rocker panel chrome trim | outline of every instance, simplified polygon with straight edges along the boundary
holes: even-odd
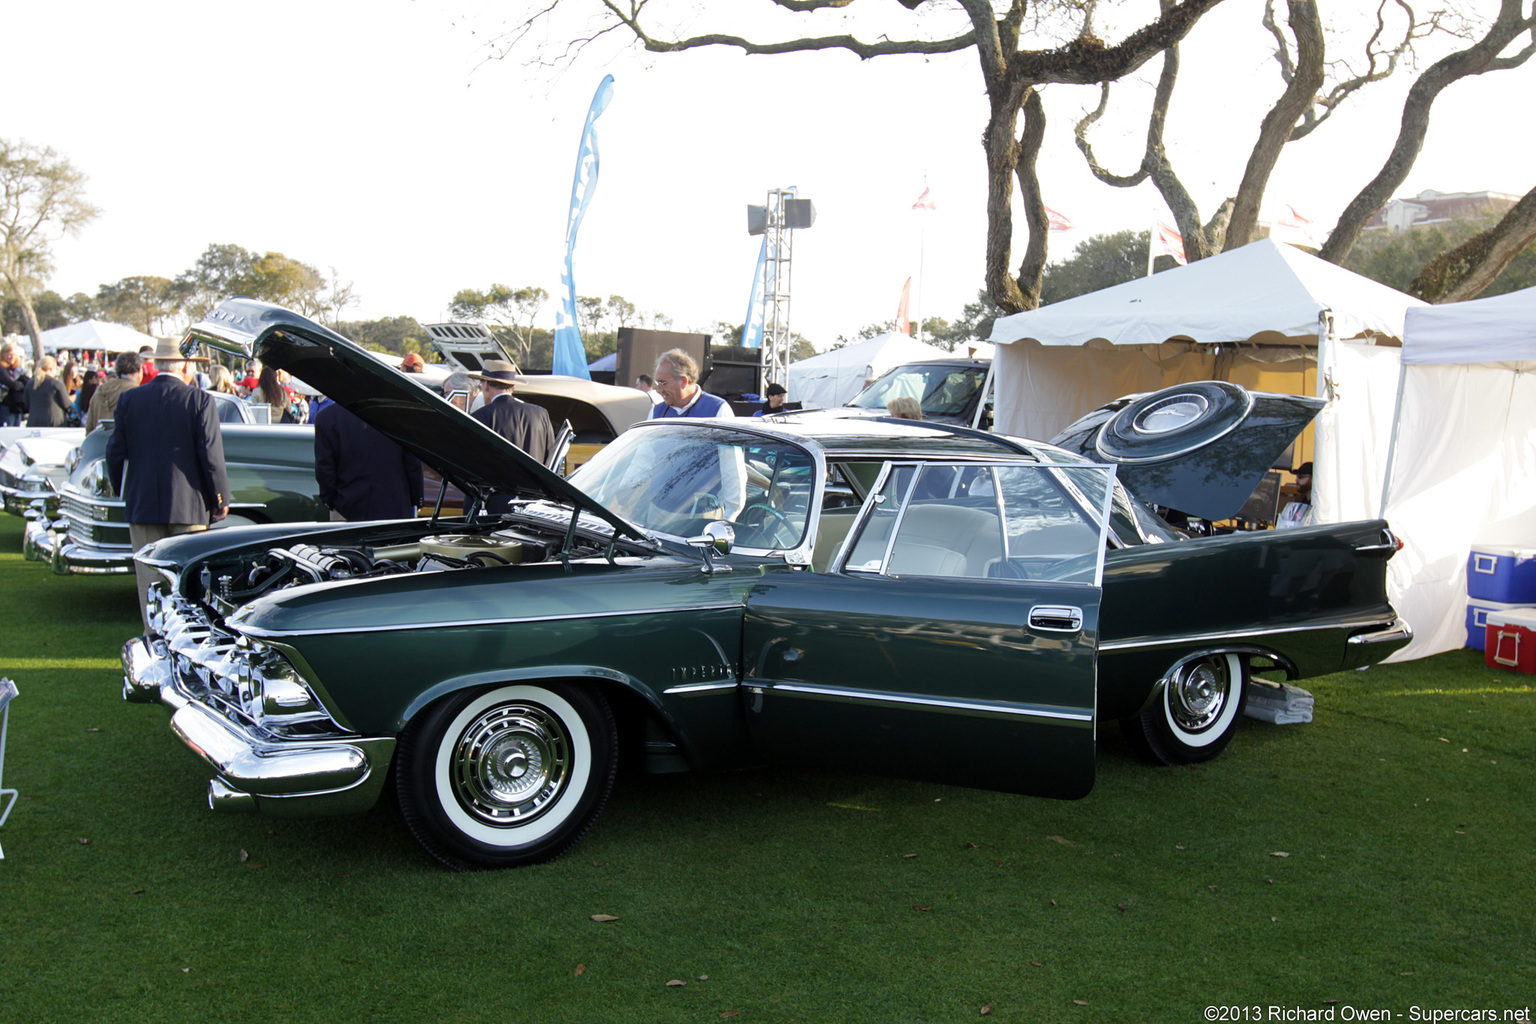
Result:
[[[748,684],[752,690],[762,693],[775,693],[805,699],[860,703],[899,708],[917,707],[944,713],[1003,718],[1038,718],[1089,723],[1094,720],[1093,712],[1038,705],[1009,704],[1000,702],[970,701],[890,693],[881,691],[866,691],[793,683],[773,683],[769,684]]]

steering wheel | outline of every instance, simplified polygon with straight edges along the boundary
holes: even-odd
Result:
[[[785,548],[791,545],[798,533],[794,524],[783,512],[769,504],[760,502],[747,505],[738,518],[738,523],[756,531],[768,542],[766,546]]]

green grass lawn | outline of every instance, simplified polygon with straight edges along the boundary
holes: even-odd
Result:
[[[1211,1004],[1237,1008],[1236,1020],[1278,1019],[1270,1011],[1388,1010],[1394,1020],[1429,1020],[1428,1011],[1536,1005],[1536,695],[1531,678],[1488,670],[1475,651],[1313,680],[1314,723],[1281,728],[1247,720],[1226,753],[1207,766],[1157,770],[1135,762],[1113,726],[1101,730],[1098,786],[1084,801],[1059,802],[855,775],[766,771],[722,777],[624,775],[606,812],[576,852],[554,864],[511,871],[453,875],[416,849],[391,805],[354,819],[313,821],[210,814],[203,803],[208,775],[169,732],[164,710],[121,702],[117,651],[138,630],[130,578],[59,578],[20,557],[20,520],[0,515],[0,673],[16,680],[4,782],[22,793],[0,839],[0,1024],[78,1021],[840,1022],[958,1021],[1198,1022]]]

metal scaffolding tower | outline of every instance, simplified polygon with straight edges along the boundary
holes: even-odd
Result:
[[[811,227],[815,218],[814,204],[810,200],[797,198],[795,188],[769,190],[765,207],[748,206],[748,233],[765,235],[762,274],[763,335],[758,389],[760,393],[771,383],[785,384],[791,344],[790,318],[792,249],[794,229]]]
[[[786,384],[788,359],[791,343],[790,325],[791,267],[793,244],[793,230],[787,225],[786,202],[795,198],[794,190],[776,189],[767,193],[765,230],[767,243],[764,267],[763,297],[764,309],[764,331],[759,386],[760,393],[771,383]]]

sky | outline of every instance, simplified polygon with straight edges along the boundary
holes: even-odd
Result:
[[[562,67],[530,65],[531,45],[487,60],[515,4],[469,0],[270,0],[258,5],[158,0],[13,0],[7,12],[0,136],[53,147],[87,175],[87,196],[102,212],[79,236],[56,242],[52,289],[66,296],[134,275],[177,276],[214,242],[283,253],[351,283],[357,300],[344,319],[410,315],[425,323],[443,319],[457,290],[540,285],[552,294],[539,325],[552,328],[576,149],[590,98],[604,73],[615,76],[613,100],[598,122],[601,173],[578,240],[574,278],[579,295],[620,296],[688,331],[744,321],[760,241],[746,232],[746,208],[791,185],[817,206],[816,225],[794,233],[790,326],[820,349],[895,315],[904,281],[914,276],[914,314],[956,319],[981,288],[985,234],[984,95],[974,54],[861,60],[839,53],[749,57],[720,49],[650,56],[608,35]],[[1169,129],[1173,157],[1205,215],[1235,187],[1260,119],[1280,88],[1255,0],[1225,0],[1187,39]],[[1534,94],[1536,67],[1453,85],[1437,103],[1424,153],[1399,193],[1486,190],[1523,194],[1531,187],[1529,154],[1510,140],[1509,102]],[[1409,75],[1362,94],[1307,140],[1288,146],[1267,195],[1327,227],[1379,166],[1393,140]],[[1046,91],[1050,139],[1038,165],[1047,204],[1073,220],[1075,232],[1051,235],[1053,260],[1090,235],[1172,221],[1151,186],[1114,190],[1093,181],[1071,139],[1071,123],[1097,102],[1097,89],[1052,87]],[[1094,130],[1101,162],[1124,172],[1139,162],[1152,64],[1116,95],[1119,110]],[[726,5],[678,3],[676,18],[689,31],[735,29],[715,19]],[[906,10],[887,2],[889,23],[849,21],[860,37],[905,34]],[[919,10],[933,28],[953,16],[936,0]],[[1151,17],[1156,3],[1133,0],[1127,13]],[[937,209],[913,211],[926,187]],[[780,25],[768,19],[749,26],[765,34]]]

